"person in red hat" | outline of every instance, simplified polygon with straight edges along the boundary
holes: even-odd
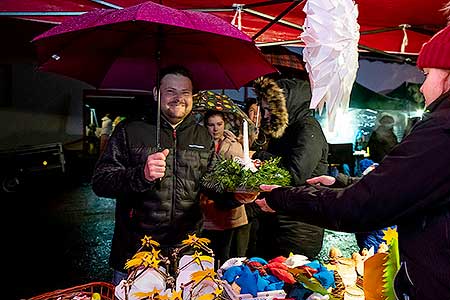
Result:
[[[324,183],[329,177],[319,177],[308,180],[309,185],[291,188],[262,185],[262,190],[271,191],[264,199],[256,201],[263,210],[293,214],[301,221],[334,230],[349,232],[368,231],[397,224],[401,267],[394,280],[394,288],[397,299],[409,300],[450,299],[450,100],[450,24],[429,40],[422,48],[416,64],[427,75],[421,89],[426,101],[426,110],[422,120],[416,123],[409,134],[387,155],[377,168],[352,185],[339,190],[315,184]]]

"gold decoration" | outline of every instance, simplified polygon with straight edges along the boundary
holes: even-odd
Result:
[[[152,300],[162,300],[164,299],[160,297],[163,295],[160,295],[161,291],[155,288],[152,291],[148,292],[138,292],[134,293],[134,296],[138,298],[142,299],[146,298]],[[168,298],[166,297],[165,299],[167,300]]]
[[[170,299],[171,300],[183,300],[182,296],[182,292],[181,290],[179,291],[172,291],[172,295]]]
[[[215,280],[216,273],[213,269],[209,268],[208,268],[204,270],[197,271],[191,274],[191,279],[196,283],[198,283],[208,278],[214,280]]]
[[[210,242],[210,240],[206,238],[198,238],[195,234],[191,235],[188,235],[188,239],[182,241],[182,244],[185,245],[191,246],[195,248],[198,248],[207,247]]]
[[[143,239],[141,239],[142,245],[142,247],[147,247],[149,248],[155,246],[155,247],[159,247],[160,245],[159,243],[153,240],[151,236],[149,236],[145,235]]]
[[[205,255],[202,255],[202,253],[197,251],[195,251],[195,252],[192,256],[194,262],[201,266],[201,262],[204,261],[208,262],[213,263],[213,258],[209,256]]]
[[[142,251],[137,253],[131,258],[133,259],[128,260],[125,265],[125,269],[134,268],[141,266],[147,267],[152,264],[152,262],[153,256],[151,252],[146,251]]]

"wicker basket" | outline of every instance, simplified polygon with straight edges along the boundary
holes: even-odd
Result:
[[[93,282],[86,284],[77,286],[65,289],[58,290],[39,295],[28,299],[29,300],[70,300],[77,296],[83,295],[92,296],[93,293],[97,293],[101,295],[101,300],[114,300],[114,287],[111,283],[101,282]]]

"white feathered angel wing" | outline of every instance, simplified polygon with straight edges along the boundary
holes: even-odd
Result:
[[[315,109],[322,113],[323,107],[326,106],[329,130],[333,130],[337,109],[341,107],[345,112],[349,106],[351,89],[355,80],[358,67],[358,56],[359,26],[357,22],[358,12],[357,7],[353,0],[307,0],[304,9],[306,16],[303,31],[301,38],[305,44],[303,52],[303,58],[306,64],[306,68],[311,82],[312,96],[310,108]]]

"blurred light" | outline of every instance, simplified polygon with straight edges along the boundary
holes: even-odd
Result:
[[[48,165],[48,162],[44,160],[42,163],[45,167],[46,166]]]
[[[420,109],[416,110],[413,114],[412,112],[412,117],[417,117],[421,118],[423,115],[424,111],[423,109]]]
[[[321,124],[328,143],[334,144],[347,143],[354,143],[355,137],[357,130],[357,125],[355,119],[354,113],[340,109],[338,109],[336,116],[335,125],[333,131],[328,130],[328,122],[327,117],[324,121],[325,124]]]

